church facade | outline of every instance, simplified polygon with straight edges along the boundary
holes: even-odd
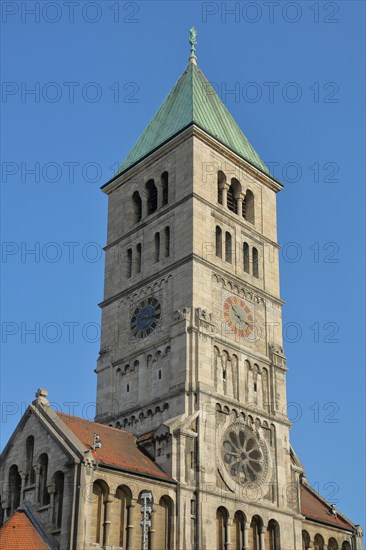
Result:
[[[273,178],[198,67],[194,50],[195,36],[191,33],[191,55],[188,66],[113,178],[102,188],[109,200],[101,344],[97,366],[97,415],[94,422],[52,411],[46,391],[40,388],[2,454],[0,547],[5,549],[16,528],[27,537],[35,528],[45,548],[85,550],[97,549],[150,550],[362,550],[362,531],[307,484],[304,468],[290,445],[286,390],[286,360],[283,348],[277,233],[276,195],[283,186]]]

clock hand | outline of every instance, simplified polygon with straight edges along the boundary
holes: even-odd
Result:
[[[236,317],[240,320],[241,320],[241,319],[240,315],[239,315],[234,307],[232,307],[232,309]]]
[[[139,318],[141,319],[139,320],[144,321],[149,319],[149,315],[146,315]]]
[[[234,307],[232,308],[235,315],[240,321],[241,322],[246,323],[244,324],[248,324],[246,320],[243,319],[240,315],[241,314],[238,314]]]

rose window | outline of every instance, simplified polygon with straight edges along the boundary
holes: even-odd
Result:
[[[265,459],[263,446],[251,429],[243,425],[233,425],[225,432],[223,440],[223,460],[229,474],[240,484],[257,483],[261,481],[265,473]]]

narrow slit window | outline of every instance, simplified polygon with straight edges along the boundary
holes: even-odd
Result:
[[[225,185],[226,181],[226,177],[225,175],[222,171],[218,171],[217,186],[217,200],[218,204],[223,205],[223,189]]]
[[[245,199],[246,203],[246,209],[245,207],[246,212],[245,219],[249,222],[254,225],[255,221],[255,210],[254,195],[251,190],[247,190]]]
[[[139,222],[142,218],[142,201],[140,195],[137,191],[135,191],[132,196],[133,208],[134,223],[135,223]]]
[[[248,273],[250,272],[250,262],[249,247],[248,243],[244,242],[243,245],[243,267],[245,272]]]
[[[164,171],[161,177],[162,189],[162,205],[164,206],[168,204],[169,196],[169,177],[168,172]]]
[[[139,273],[141,272],[142,264],[142,247],[141,243],[138,243],[136,249],[136,272]]]
[[[170,227],[166,226],[164,231],[165,235],[165,257],[169,257],[170,255]]]
[[[132,274],[132,249],[128,249],[127,252],[127,278],[131,278]]]
[[[253,276],[257,278],[259,278],[259,265],[258,250],[254,247],[253,246],[252,252],[253,270]]]
[[[155,254],[155,262],[159,262],[160,260],[160,233],[156,233],[154,238]]]
[[[216,226],[216,232],[215,236],[216,240],[215,247],[216,245],[216,256],[220,258],[222,258],[222,231],[220,227],[218,226]]]
[[[232,237],[230,233],[228,232],[226,232],[225,239],[225,258],[227,262],[232,263]]]

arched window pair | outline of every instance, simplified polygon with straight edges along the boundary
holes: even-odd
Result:
[[[12,465],[9,470],[8,479],[8,487],[10,499],[10,504],[8,510],[8,515],[10,515],[19,507],[21,499],[21,489],[22,485],[21,478],[17,465]],[[48,491],[48,454],[42,453],[39,458],[39,481],[37,489],[37,497],[38,501],[41,506],[46,506],[50,504],[50,495]],[[55,488],[54,505],[58,509],[54,512],[55,524],[61,526],[63,490],[63,472],[57,472],[52,480]],[[29,436],[26,441],[26,465],[25,484],[33,483],[34,469],[33,461],[34,449],[34,440],[33,436]]]
[[[156,232],[154,238],[154,260],[155,262],[159,262],[161,258],[161,239],[160,232]],[[164,245],[163,243],[164,248],[163,250],[165,258],[170,256],[170,228],[168,225],[164,230],[163,237],[164,235]]]
[[[127,251],[126,263],[127,261],[126,270],[126,277],[131,278],[133,274],[137,274],[141,273],[142,265],[142,247],[141,243],[137,243],[135,251],[135,255],[133,255],[133,248],[129,248]]]
[[[257,278],[259,278],[259,256],[258,251],[256,247],[252,247],[251,253],[252,257],[252,275]],[[243,268],[246,273],[250,274],[250,248],[248,243],[244,241],[243,246]]]
[[[216,226],[215,237],[215,252],[217,257],[222,258],[223,252],[223,234],[222,230],[220,226]],[[229,232],[225,232],[225,260],[230,263],[232,263],[232,253],[233,255],[232,246],[232,237]]]
[[[145,185],[146,195],[146,203],[147,207],[146,209],[147,215],[154,213],[158,208],[158,190],[154,179],[149,179]],[[143,213],[143,206],[141,197],[139,192],[135,191],[132,196],[133,216],[133,223],[138,223],[142,219]],[[168,204],[169,196],[169,176],[167,170],[161,174],[161,206],[164,206]]]
[[[254,195],[252,191],[248,189],[243,199],[243,192],[241,184],[236,178],[232,178],[229,186],[225,173],[219,170],[217,181],[217,200],[219,204],[226,207],[235,214],[239,214],[247,221],[254,225],[255,219]]]

